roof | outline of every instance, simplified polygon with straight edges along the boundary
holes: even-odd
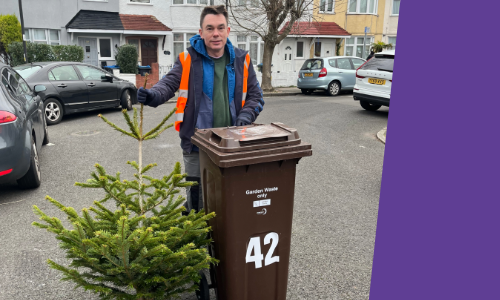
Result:
[[[138,15],[120,14],[120,18],[122,23],[125,30],[132,30],[155,31],[173,31],[161,22],[155,17],[151,15]]]
[[[120,30],[149,31],[171,31],[171,29],[162,23],[153,16],[149,15],[138,15],[120,14],[117,12],[95,11],[89,10],[80,10],[69,22],[65,27],[69,29],[84,29],[82,30],[96,29],[113,31]]]
[[[303,35],[320,36],[318,35],[325,36],[350,36],[351,34],[342,28],[335,22],[295,22],[292,27],[292,29],[288,35]],[[280,35],[284,30],[288,25],[289,21],[284,26],[280,31]]]
[[[124,30],[120,17],[118,12],[93,11],[87,10],[80,10],[69,22],[66,26],[66,28],[79,29],[95,29],[118,30]]]

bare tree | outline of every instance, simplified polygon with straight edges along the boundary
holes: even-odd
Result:
[[[262,74],[262,88],[265,92],[274,90],[271,83],[271,66],[273,53],[275,48],[291,31],[295,23],[301,20],[306,20],[310,21],[313,17],[313,8],[314,0],[249,0],[249,3],[245,0],[228,0],[228,3],[231,21],[235,23],[239,32],[251,32],[260,36],[264,42],[264,46]]]
[[[337,0],[335,1],[323,0],[227,0],[227,1],[229,13],[231,20],[229,21],[237,26],[232,26],[236,31],[244,33],[253,33],[259,35],[264,42],[264,47],[262,73],[262,89],[265,91],[272,91],[273,87],[271,83],[271,71],[272,57],[276,46],[293,31],[294,35],[300,35],[311,26],[312,22],[322,22],[324,18],[317,14],[313,14],[313,12],[333,4],[337,13],[344,13],[347,9],[347,0]]]

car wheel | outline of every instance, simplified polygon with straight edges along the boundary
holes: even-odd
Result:
[[[312,94],[313,90],[311,89],[301,89],[302,94],[308,95]]]
[[[31,141],[32,148],[31,153],[30,166],[28,172],[21,178],[17,180],[19,186],[24,189],[29,189],[36,188],[40,186],[41,172],[40,173],[39,159],[34,139],[32,136]]]
[[[122,108],[125,108],[130,111],[131,109],[132,111],[132,101],[129,90],[125,90],[122,94],[121,99],[121,104]]]
[[[44,114],[48,125],[54,125],[60,123],[62,119],[63,115],[63,108],[60,102],[56,99],[50,98],[52,99],[47,99],[44,103]]]
[[[48,127],[46,119],[43,120],[44,124],[44,138],[42,144],[43,145],[47,145],[49,142],[49,138]]]
[[[331,96],[335,96],[339,94],[340,90],[340,83],[337,81],[333,81],[329,84],[328,89],[328,94]]]
[[[370,111],[374,111],[378,110],[381,106],[382,105],[374,104],[370,104],[369,102],[365,101],[360,101],[360,106],[366,110]]]

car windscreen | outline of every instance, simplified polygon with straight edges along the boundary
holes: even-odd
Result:
[[[363,70],[373,70],[382,71],[393,72],[394,62],[394,56],[392,55],[380,55],[378,56],[376,55],[360,68]]]
[[[33,66],[30,65],[26,66],[22,66],[14,67],[18,74],[25,79],[29,78],[30,76],[34,74],[42,68],[41,66],[31,65]]]
[[[321,70],[323,67],[323,59],[307,59],[301,68],[301,70]]]

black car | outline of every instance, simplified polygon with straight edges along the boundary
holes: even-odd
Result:
[[[17,181],[20,186],[24,188],[35,188],[39,186],[41,177],[38,154],[42,145],[49,143],[48,131],[45,119],[43,113],[44,106],[40,96],[36,95],[46,90],[44,85],[36,85],[33,90],[29,86],[18,73],[8,66],[4,64],[0,63],[0,76],[1,80],[0,95],[0,183],[5,183],[13,181]]]
[[[132,105],[136,103],[136,87],[131,83],[125,80],[120,79],[101,69],[91,65],[74,62],[40,62],[38,63],[26,64],[18,66],[14,68],[27,82],[32,87],[39,85],[44,85],[48,89],[40,94],[44,103],[44,112],[48,125],[58,124],[62,119],[64,115],[97,109],[122,106],[128,110],[132,110]]]

